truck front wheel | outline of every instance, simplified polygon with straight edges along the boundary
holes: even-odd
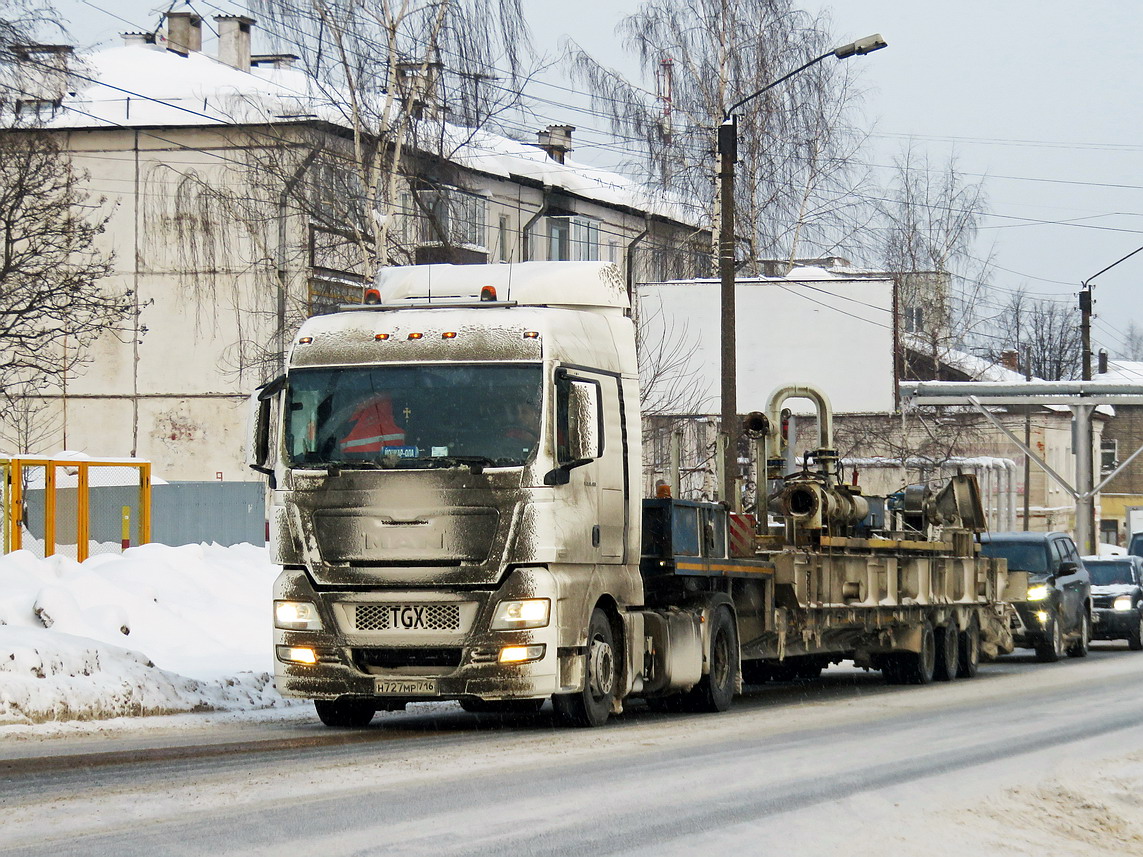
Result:
[[[376,709],[372,700],[342,697],[334,700],[314,700],[315,708],[319,718],[324,725],[337,728],[362,728],[368,725],[373,718]]]
[[[605,612],[597,607],[592,614],[588,628],[583,690],[575,693],[553,695],[552,700],[557,717],[566,725],[586,727],[601,726],[606,722],[617,694],[619,662],[612,628]]]

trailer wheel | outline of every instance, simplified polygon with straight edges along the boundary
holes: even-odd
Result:
[[[957,672],[957,677],[972,678],[977,674],[979,666],[981,647],[980,640],[981,632],[978,618],[973,615],[964,631],[958,635],[959,646]]]
[[[890,672],[890,681],[894,683],[924,685],[933,682],[936,666],[936,641],[933,626],[927,620],[922,623],[921,642],[921,650],[917,652],[899,652],[891,656],[896,662],[896,667]]]
[[[376,709],[373,700],[342,697],[334,700],[314,700],[315,709],[319,718],[325,726],[337,728],[364,728],[370,723],[374,716]]]
[[[597,607],[593,612],[588,627],[586,661],[583,690],[575,693],[553,695],[552,700],[557,717],[566,725],[582,727],[594,727],[603,725],[607,720],[617,693],[618,673],[619,666],[612,627],[605,612]]]
[[[935,679],[941,681],[950,681],[956,678],[958,674],[959,650],[959,635],[955,621],[950,622],[936,630],[936,656]]]
[[[738,669],[739,653],[736,626],[730,611],[723,606],[712,613],[710,633],[709,671],[693,689],[683,695],[683,703],[686,710],[698,712],[718,712],[728,710],[733,700]]]

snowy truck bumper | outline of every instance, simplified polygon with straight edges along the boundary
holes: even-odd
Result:
[[[286,569],[275,583],[275,605],[284,604],[313,604],[317,614],[302,629],[283,628],[275,615],[275,684],[283,695],[316,699],[363,696],[398,704],[409,701],[477,697],[490,700],[547,697],[558,689],[559,657],[555,607],[557,600],[556,585],[544,568],[531,567],[514,570],[497,591],[436,591],[428,589],[316,592],[303,570]],[[515,627],[512,620],[504,621],[504,603],[548,603],[548,620],[540,627]],[[533,617],[515,622],[519,625],[536,624],[541,620]]]

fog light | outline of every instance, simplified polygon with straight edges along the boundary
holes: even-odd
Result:
[[[1037,611],[1035,615],[1042,625],[1047,623],[1049,618],[1049,613],[1045,611]]]
[[[317,657],[315,649],[304,647],[277,646],[277,653],[278,657],[282,662],[309,665],[313,665],[317,663]]]
[[[544,656],[545,646],[541,645],[519,646],[511,646],[502,648],[498,659],[500,663],[520,663],[539,660]]]

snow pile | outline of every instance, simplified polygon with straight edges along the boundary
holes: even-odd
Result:
[[[273,688],[270,674],[272,643],[269,617],[272,583],[279,569],[270,563],[265,549],[251,546],[188,545],[177,547],[152,544],[129,549],[124,554],[95,556],[81,564],[60,555],[41,560],[27,550],[0,557],[0,724],[196,711],[265,708],[286,704]]]

